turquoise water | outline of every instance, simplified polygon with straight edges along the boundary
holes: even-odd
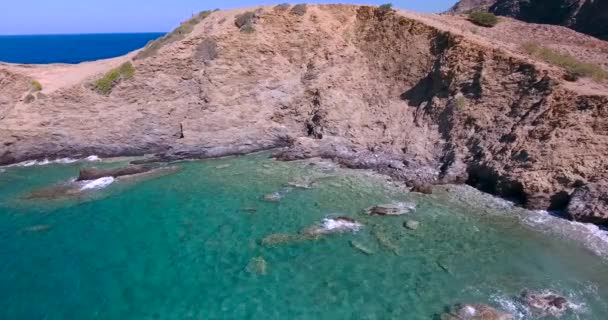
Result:
[[[14,63],[40,64],[57,63],[77,63],[121,56],[127,53],[145,46],[148,41],[154,40],[164,35],[164,33],[126,33],[124,34],[78,34],[56,35],[30,35],[0,36],[0,61]]]
[[[564,295],[580,307],[561,319],[605,319],[608,312],[608,264],[581,245],[554,234],[539,232],[508,213],[509,209],[465,188],[437,188],[432,196],[409,194],[384,178],[367,172],[342,169],[326,164],[274,162],[264,153],[242,157],[180,163],[183,169],[171,175],[134,181],[117,181],[105,188],[67,199],[49,200],[27,199],[31,191],[74,178],[85,163],[7,168],[0,175],[0,307],[3,319],[433,319],[447,307],[456,303],[484,303],[516,313],[517,319],[533,319],[515,298],[525,289],[554,291]],[[273,234],[295,234],[332,214],[349,215],[366,225],[360,232],[270,245],[262,240]],[[362,214],[364,207],[395,201],[416,202],[416,212],[401,217],[369,217]],[[285,189],[284,197],[279,203],[263,202],[263,195],[283,189],[286,183],[304,180],[317,181],[312,189]],[[411,231],[402,226],[407,219],[419,220],[420,228]],[[352,243],[371,251],[369,255],[355,248]]]

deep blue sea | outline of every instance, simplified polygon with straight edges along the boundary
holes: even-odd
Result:
[[[0,36],[0,61],[14,63],[42,64],[53,63],[76,63],[116,57],[145,46],[148,41],[156,39],[164,35],[164,33],[127,33],[123,34],[84,34],[62,35],[22,35]]]

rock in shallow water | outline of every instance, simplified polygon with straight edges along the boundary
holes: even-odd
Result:
[[[445,314],[441,315],[440,319],[443,320],[514,320],[514,317],[510,314],[496,309],[490,306],[483,304],[465,304],[456,306],[453,311]]]
[[[567,299],[561,296],[551,292],[536,293],[532,292],[525,292],[521,295],[524,301],[532,310],[536,314],[540,317],[550,316],[555,317],[561,317],[571,306]]]
[[[404,223],[404,227],[411,230],[415,230],[419,228],[420,224],[420,222],[413,220],[409,220]]]
[[[388,215],[401,215],[409,213],[416,209],[414,203],[397,202],[399,203],[377,205],[366,209],[367,214],[372,215],[379,215],[383,216]]]
[[[132,175],[144,173],[152,170],[157,168],[150,166],[130,165],[126,167],[107,169],[99,169],[94,167],[90,168],[85,168],[81,169],[77,181],[94,180],[99,179],[105,177],[114,177],[114,178],[122,176]]]

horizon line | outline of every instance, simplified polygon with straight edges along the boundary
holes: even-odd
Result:
[[[73,33],[51,33],[29,34],[0,34],[0,37],[23,36],[54,36],[75,35],[94,35],[127,34],[153,34],[151,33],[165,34],[170,31],[146,31],[144,32],[95,32]]]

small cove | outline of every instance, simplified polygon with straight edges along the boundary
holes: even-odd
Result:
[[[576,232],[580,227],[540,212],[529,212],[465,186],[436,187],[433,195],[410,194],[384,177],[365,171],[343,169],[329,163],[271,161],[266,152],[247,156],[179,163],[184,168],[172,174],[139,181],[115,182],[79,197],[55,200],[26,200],[31,191],[75,178],[83,162],[24,167],[6,167],[0,174],[0,284],[4,290],[0,304],[7,319],[332,319],[432,319],[454,303],[485,303],[514,314],[517,319],[535,319],[516,297],[525,289],[558,291],[579,307],[561,319],[603,319],[608,312],[608,278],[602,243],[579,239],[594,233]],[[364,224],[360,232],[328,235],[318,238],[269,245],[262,240],[275,234],[294,235],[332,215],[345,215]],[[377,203],[414,202],[417,210],[404,216],[384,217],[363,215],[364,209]],[[287,186],[293,181],[315,181],[311,189]],[[278,202],[263,201],[265,195],[284,190]],[[402,226],[409,219],[421,223],[414,231]],[[121,165],[103,162],[103,166]]]

